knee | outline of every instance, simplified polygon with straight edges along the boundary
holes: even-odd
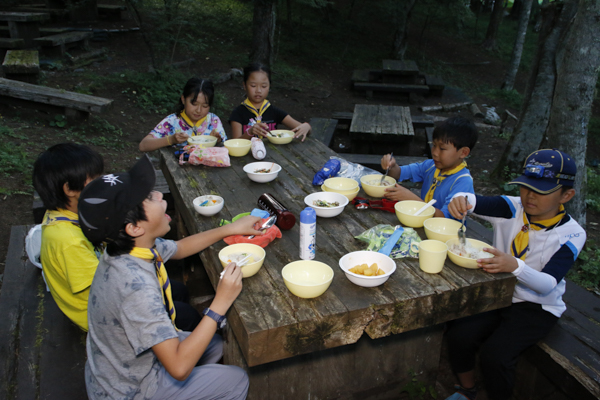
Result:
[[[229,377],[232,383],[235,382],[231,388],[231,399],[246,399],[247,394],[249,387],[249,379],[247,373],[241,368],[234,366],[229,366],[230,370]]]
[[[481,367],[484,373],[498,373],[507,369],[510,368],[511,360],[511,355],[503,348],[486,343],[482,345],[479,356]]]

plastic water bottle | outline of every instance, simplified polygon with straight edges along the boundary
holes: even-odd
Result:
[[[300,214],[300,258],[306,260],[311,260],[315,258],[316,234],[316,213],[314,209],[310,207],[306,207]]]

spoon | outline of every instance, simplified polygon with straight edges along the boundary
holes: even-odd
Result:
[[[466,212],[462,219],[462,223],[460,229],[459,227],[458,234],[459,242],[462,247],[466,246],[466,233],[463,229],[465,226],[465,221],[467,214]],[[466,205],[468,206],[469,202],[468,203],[468,198],[469,197],[465,196]]]
[[[268,218],[258,230],[260,230],[262,231],[267,229],[273,226],[275,223],[277,219],[277,217],[278,216],[274,215]],[[254,235],[252,235],[248,237],[248,239],[252,239],[256,236]]]
[[[380,186],[382,185],[385,179],[385,178],[388,174],[390,168],[388,163],[388,168],[387,168],[385,173],[382,177],[380,182],[379,185]],[[390,153],[390,162],[393,157],[393,153],[394,152]]]
[[[391,251],[396,244],[396,243],[401,236],[404,230],[400,225],[397,225],[394,232],[387,240],[383,246],[378,252],[387,256],[391,253]]]
[[[430,206],[436,203],[436,200],[434,199],[432,199],[425,205],[414,214],[414,216],[420,215],[422,212]]]

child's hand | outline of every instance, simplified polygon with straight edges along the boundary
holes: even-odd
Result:
[[[417,199],[420,201],[422,200],[418,196],[413,193],[408,189],[396,183],[395,186],[386,188],[384,194],[384,198],[396,201],[409,200],[413,200]]]
[[[505,253],[493,248],[484,248],[483,250],[490,253],[495,256],[492,258],[485,258],[477,260],[478,267],[482,268],[485,271],[491,273],[501,273],[503,272],[508,273],[512,272],[518,268],[518,264],[517,259],[513,256],[509,254]]]
[[[225,269],[223,276],[220,280],[217,287],[215,297],[210,308],[219,314],[224,315],[240,293],[242,289],[242,275],[241,268],[234,263],[229,263]]]
[[[306,123],[303,123],[298,126],[291,131],[295,133],[294,138],[298,138],[302,137],[302,143],[305,139],[307,134],[310,132],[311,128],[310,124]]]
[[[387,154],[383,156],[381,160],[381,165],[382,169],[387,170],[388,168],[391,169],[397,165],[395,159],[390,155],[392,154]]]
[[[465,197],[461,196],[455,196],[451,201],[448,206],[448,210],[453,217],[460,220],[466,215],[467,211],[473,208],[473,205],[467,203]]]
[[[241,218],[229,225],[230,229],[232,230],[232,234],[237,235],[262,235],[264,231],[257,230],[262,224],[262,220],[260,217],[250,216],[246,216]]]
[[[221,140],[221,135],[219,133],[215,128],[209,135],[217,138],[217,143],[220,143],[222,139]]]
[[[171,141],[172,144],[177,144],[185,142],[189,139],[189,135],[188,135],[184,133],[177,133],[173,135],[173,139]]]
[[[257,123],[251,127],[248,131],[251,135],[266,137],[269,132],[269,128],[267,124],[265,123]]]

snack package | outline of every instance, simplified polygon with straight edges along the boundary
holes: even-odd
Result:
[[[181,154],[179,160],[179,164],[182,165],[186,163],[185,158],[185,154],[189,155],[187,162],[193,165],[203,165],[215,167],[230,167],[230,160],[228,150],[223,147],[217,147],[203,148],[197,145],[188,145],[184,147],[185,153]]]
[[[252,154],[255,159],[260,160],[264,159],[266,156],[266,149],[262,140],[258,138],[252,136],[251,141],[251,150]]]
[[[257,245],[264,248],[271,242],[277,238],[281,238],[282,236],[281,230],[275,225],[267,229],[263,235],[257,235],[253,238],[249,240],[249,236],[243,235],[234,235],[226,237],[223,240],[229,245],[239,243],[248,243]],[[220,221],[219,226],[225,225],[235,221],[240,218],[252,214],[250,213],[245,213],[235,216],[232,221],[222,220]],[[268,217],[262,219],[261,224],[267,221]]]
[[[386,225],[380,224],[366,231],[355,237],[357,239],[368,243],[367,251],[378,251],[383,247],[385,243],[394,232],[394,227],[390,225]],[[411,251],[410,247],[412,242],[418,243],[422,241],[416,231],[412,228],[404,227],[404,231],[397,242],[394,246],[389,256],[393,259],[410,257],[413,258],[418,258],[418,254]]]
[[[313,185],[317,185],[319,186],[323,184],[326,179],[336,176],[340,169],[341,164],[339,160],[335,159],[329,159],[324,165],[315,175],[313,179]]]

